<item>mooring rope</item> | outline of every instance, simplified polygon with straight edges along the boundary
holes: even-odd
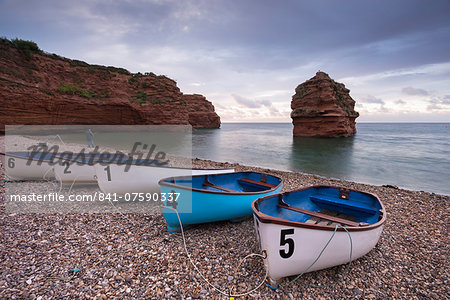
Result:
[[[307,269],[290,281],[285,284],[280,285],[276,287],[270,287],[273,289],[281,288],[286,286],[296,281],[313,267],[320,258],[334,237],[339,227],[343,228],[346,232],[349,238],[350,246],[349,262],[345,270],[343,275],[335,281],[331,283],[324,285],[317,285],[300,282],[299,283],[305,286],[317,288],[325,288],[333,285],[337,283],[343,279],[347,274],[351,265],[352,259],[352,255],[353,245],[351,236],[348,230],[343,226],[339,224],[337,224],[332,235],[321,251],[318,256],[314,261]]]
[[[176,212],[180,227],[183,241],[184,249],[189,260],[191,264],[204,281],[215,290],[221,294],[230,297],[241,297],[249,294],[259,289],[264,283],[267,277],[268,273],[266,267],[265,270],[266,270],[264,278],[256,287],[250,290],[243,293],[237,294],[232,294],[230,288],[230,292],[226,292],[218,288],[205,278],[201,271],[198,268],[194,262],[190,254],[187,249],[186,241],[182,224],[178,211],[174,208],[165,206],[167,207],[164,208],[168,208],[173,210]],[[249,257],[256,256],[265,259],[266,255],[256,253],[252,253],[243,258],[239,264],[240,265],[243,261]]]

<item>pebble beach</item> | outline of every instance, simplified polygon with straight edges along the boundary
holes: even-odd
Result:
[[[5,186],[4,165],[1,169],[0,224],[0,299],[58,299],[65,298],[98,299],[122,298],[131,299],[228,299],[205,282],[190,263],[185,251],[181,234],[171,234],[167,232],[164,217],[160,214],[104,213],[57,214],[39,213],[7,213],[5,209]],[[377,246],[365,256],[353,262],[347,274],[335,285],[325,288],[314,288],[309,285],[325,285],[339,279],[346,269],[345,265],[305,274],[295,282],[274,291],[265,284],[239,299],[338,299],[346,298],[367,299],[441,299],[450,298],[449,282],[450,266],[448,261],[449,251],[448,226],[450,222],[448,205],[450,197],[432,193],[399,189],[394,186],[376,186],[309,175],[228,163],[193,159],[192,166],[200,168],[234,168],[238,171],[253,171],[264,172],[282,177],[284,181],[283,192],[313,185],[330,185],[350,188],[377,194],[385,206],[387,213],[387,221]],[[221,222],[197,225],[185,232],[186,246],[196,266],[207,280],[217,288],[230,294],[240,294],[255,289],[264,278],[265,273],[262,261],[259,257],[248,258],[240,265],[242,258],[252,253],[261,253],[256,239],[252,218],[239,223]],[[0,149],[4,149],[2,136]]]

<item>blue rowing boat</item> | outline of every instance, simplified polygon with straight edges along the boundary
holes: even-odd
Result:
[[[176,211],[177,211],[183,226],[194,224],[226,220],[234,220],[246,217],[252,214],[251,203],[258,198],[280,192],[283,185],[282,179],[278,177],[262,173],[252,172],[235,172],[224,174],[172,177],[163,179],[158,182],[161,188],[161,199],[164,203],[163,214],[168,225],[168,232],[175,232],[180,230],[180,226]]]

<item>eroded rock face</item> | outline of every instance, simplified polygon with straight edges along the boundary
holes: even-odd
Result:
[[[196,94],[190,95],[183,95],[183,99],[186,101],[188,108],[189,123],[195,128],[219,128],[221,123],[220,118],[216,113],[212,114],[211,111],[214,112],[214,108],[213,104],[209,101],[202,95]]]
[[[356,133],[355,120],[360,114],[354,110],[355,101],[350,96],[349,91],[344,84],[336,82],[330,78],[328,74],[318,71],[314,77],[297,86],[295,93],[292,98],[291,107],[292,111],[291,116],[294,125],[293,134],[295,136],[341,137],[349,136]]]
[[[73,124],[112,125],[123,125],[190,124],[195,128],[220,128],[220,118],[216,113],[211,102],[201,95],[184,95],[177,86],[175,81],[165,76],[158,76],[152,73],[140,74],[131,74],[125,69],[92,65],[79,61],[40,52],[27,53],[13,46],[11,42],[5,39],[0,39],[0,132],[4,131],[4,125],[69,125]]]

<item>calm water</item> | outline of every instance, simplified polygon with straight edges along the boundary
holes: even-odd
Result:
[[[431,123],[422,124],[410,123],[369,123],[357,124],[357,135],[347,138],[305,138],[292,136],[292,123],[223,123],[221,129],[202,129],[194,130],[192,144],[194,157],[222,161],[235,162],[249,165],[301,172],[377,185],[389,184],[413,190],[421,190],[450,195],[450,123],[443,124]]]

